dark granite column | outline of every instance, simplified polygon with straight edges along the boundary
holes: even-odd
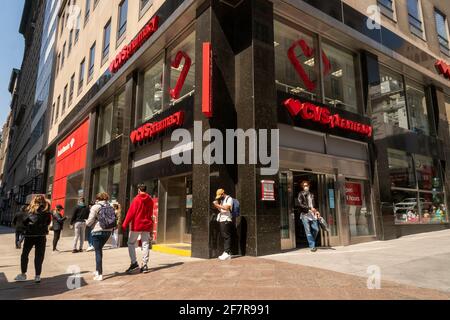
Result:
[[[88,140],[86,158],[86,165],[84,171],[84,184],[83,189],[85,200],[88,204],[92,200],[96,199],[91,199],[92,173],[92,166],[93,156],[95,148],[96,136],[97,120],[96,122],[97,114],[95,110],[89,114],[89,120],[88,118],[89,123]]]

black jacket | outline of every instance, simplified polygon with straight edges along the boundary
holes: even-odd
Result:
[[[39,210],[36,214],[31,214],[27,213],[23,223],[25,227],[25,231],[24,232],[25,236],[44,236],[48,234],[48,227],[51,222],[51,215],[50,211]]]
[[[64,221],[68,218],[66,217],[62,217],[62,216],[59,212],[55,210],[53,213],[53,230],[56,231],[63,230]]]
[[[75,209],[71,219],[70,224],[73,225],[78,222],[84,222],[88,219],[90,211],[88,207],[86,206],[77,206],[76,209]]]
[[[13,219],[13,223],[17,232],[24,232],[25,230],[24,220],[27,218],[27,213],[23,211],[19,210],[21,211],[16,212]]]
[[[298,199],[300,208],[300,212],[303,214],[307,214],[311,208],[310,209],[307,196],[309,193],[312,198],[312,204],[314,208],[315,206],[314,196],[313,194],[309,192],[301,191],[298,196]]]

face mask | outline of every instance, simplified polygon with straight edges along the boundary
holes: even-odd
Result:
[[[303,188],[305,192],[308,192],[309,191],[309,187],[305,187]]]

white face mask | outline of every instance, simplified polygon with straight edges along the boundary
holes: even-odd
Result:
[[[306,192],[310,191],[309,190],[309,187],[305,187],[302,189]]]

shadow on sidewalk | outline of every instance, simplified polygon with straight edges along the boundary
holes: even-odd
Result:
[[[70,275],[66,274],[50,277],[43,277],[40,284],[34,284],[34,278],[30,278],[30,280],[25,282],[2,282],[0,289],[0,300],[22,300],[40,298],[47,298],[59,295],[72,290],[68,287],[74,284],[73,278],[69,279]],[[79,281],[79,289],[87,285],[87,284],[81,275],[89,273],[85,271],[80,274]]]
[[[165,269],[176,267],[185,264],[182,262],[176,262],[178,263],[168,264],[163,264],[158,267],[153,268],[149,268],[149,272],[143,273],[146,274],[156,272]],[[123,272],[116,272],[113,274],[104,276],[104,281],[117,277],[126,276],[133,276],[142,274],[138,271],[136,271],[131,273]]]
[[[4,226],[0,226],[0,235],[9,234],[13,234],[15,233],[15,229],[13,228],[6,227]]]

